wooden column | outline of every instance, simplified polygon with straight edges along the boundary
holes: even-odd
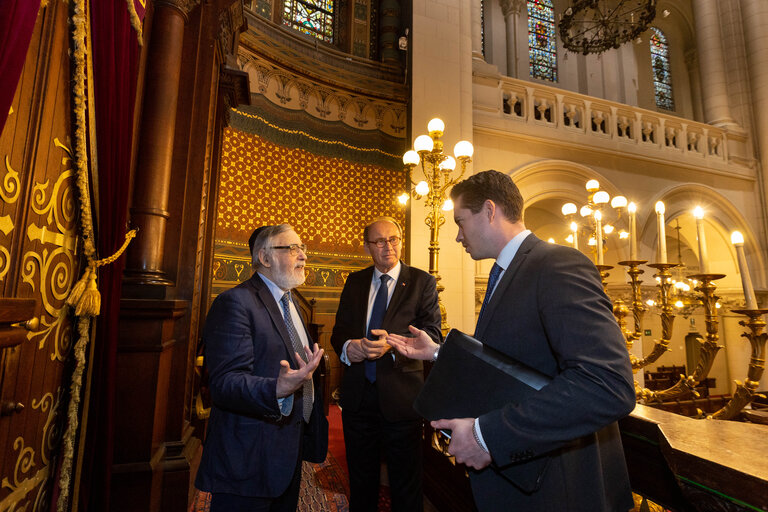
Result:
[[[160,0],[155,5],[150,43],[148,51],[143,104],[139,134],[137,165],[130,211],[132,225],[139,228],[139,235],[129,247],[125,273],[127,281],[137,284],[172,284],[162,269],[167,221],[169,217],[168,207],[174,139],[182,62],[184,31],[189,11],[198,5],[199,0]]]

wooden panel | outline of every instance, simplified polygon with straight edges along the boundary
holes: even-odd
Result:
[[[9,118],[0,135],[0,226],[0,298],[29,298],[34,304],[32,315],[39,320],[39,327],[29,333],[17,331],[16,336],[23,341],[19,346],[0,350],[0,400],[24,404],[22,411],[0,418],[0,479],[6,482],[0,490],[0,510],[48,510],[51,497],[52,454],[60,442],[67,386],[63,381],[64,369],[75,335],[63,301],[78,274],[78,260],[75,251],[77,229],[73,166],[69,144],[72,139],[70,111],[71,104],[67,6],[63,1],[53,1],[40,11]]]

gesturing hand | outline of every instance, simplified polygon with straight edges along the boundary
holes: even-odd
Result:
[[[312,348],[304,347],[309,361],[305,362],[296,351],[296,357],[299,368],[294,370],[290,367],[290,363],[286,360],[281,360],[280,363],[281,368],[277,379],[276,392],[277,398],[283,398],[288,396],[300,388],[307,380],[311,379],[314,371],[317,367],[323,355],[324,351],[315,343]]]
[[[456,462],[461,463],[478,470],[487,466],[491,463],[492,459],[489,453],[482,448],[475,439],[473,432],[474,418],[458,418],[456,419],[444,419],[431,422],[431,426],[436,429],[447,429],[451,430],[451,441],[448,448],[448,453],[456,457]]]
[[[415,337],[407,337],[395,334],[388,334],[386,338],[387,343],[393,347],[404,356],[412,359],[431,360],[433,357],[438,344],[434,342],[426,332],[409,325],[409,330]]]
[[[361,345],[362,349],[365,354],[367,359],[372,360],[380,358],[392,348],[386,341],[387,331],[382,329],[372,329],[370,333],[380,338],[373,340],[365,338],[361,339]]]

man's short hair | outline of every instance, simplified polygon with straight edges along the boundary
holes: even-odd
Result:
[[[394,218],[386,216],[382,216],[374,219],[369,222],[365,227],[363,233],[363,239],[364,243],[368,243],[368,236],[370,229],[375,223],[382,222],[388,222],[394,224],[397,228],[400,234],[401,239],[403,236],[403,231],[400,225]]]
[[[478,213],[481,209],[486,200],[491,200],[499,207],[506,218],[512,222],[519,222],[522,218],[524,202],[520,191],[509,176],[495,170],[488,170],[476,174],[458,183],[451,189],[450,196],[453,201],[460,199],[463,207],[468,209],[473,213]]]
[[[267,249],[272,239],[276,236],[282,233],[293,229],[290,224],[285,223],[283,224],[262,226],[254,230],[248,241],[252,259],[252,264],[255,269],[261,266],[258,257],[260,250]]]

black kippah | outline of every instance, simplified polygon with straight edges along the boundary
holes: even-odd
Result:
[[[249,249],[251,254],[253,253],[253,249],[256,239],[261,232],[269,226],[262,226],[255,229],[250,236],[248,241]]]

